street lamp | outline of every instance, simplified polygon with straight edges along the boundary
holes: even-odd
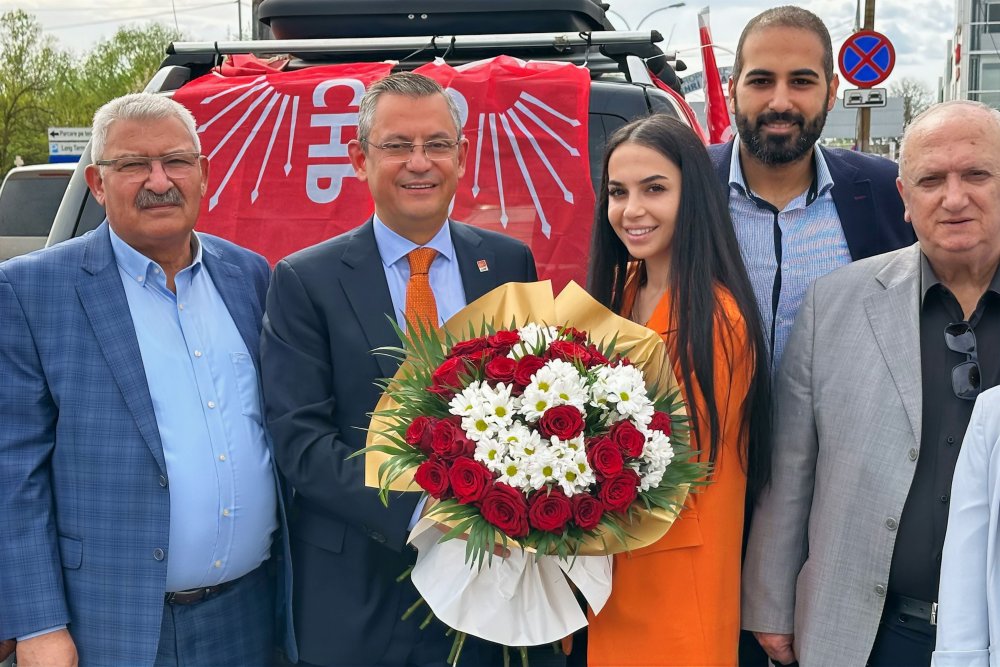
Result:
[[[636,25],[634,30],[638,30],[645,21],[655,14],[664,11],[671,9],[683,7],[687,4],[684,2],[675,2],[675,3],[655,9],[644,16]],[[611,14],[617,17],[625,26],[629,30],[633,30],[628,20],[618,12],[611,9],[606,10],[606,14]]]

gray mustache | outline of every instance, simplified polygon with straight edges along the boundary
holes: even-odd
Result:
[[[172,188],[166,192],[160,194],[144,189],[139,191],[136,197],[135,202],[136,207],[140,209],[144,209],[156,206],[169,205],[183,205],[183,199],[177,188]]]

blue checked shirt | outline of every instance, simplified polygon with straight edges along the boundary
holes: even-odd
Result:
[[[794,199],[781,211],[755,196],[746,184],[741,168],[738,138],[733,147],[729,178],[729,209],[742,255],[759,308],[765,337],[770,346],[772,378],[776,372],[794,320],[809,286],[815,279],[851,262],[850,252],[830,190],[834,185],[820,145],[814,147],[815,176],[810,188]]]

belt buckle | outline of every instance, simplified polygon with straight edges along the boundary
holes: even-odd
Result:
[[[938,602],[932,602],[931,605],[930,618],[929,622],[931,626],[937,626],[938,606]]]

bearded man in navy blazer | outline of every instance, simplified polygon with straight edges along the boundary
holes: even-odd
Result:
[[[238,666],[275,664],[275,621],[281,618],[289,657],[296,659],[287,613],[289,575],[280,486],[263,423],[258,374],[259,334],[269,270],[264,258],[218,238],[192,232],[207,183],[207,158],[201,155],[193,116],[167,97],[139,93],[111,101],[96,113],[86,182],[109,218],[92,233],[0,265],[0,600],[0,637],[16,637],[18,664],[23,667],[77,665]]]
[[[729,87],[730,110],[734,115],[739,137],[727,143],[708,147],[721,182],[726,186],[730,211],[770,344],[772,372],[776,371],[793,322],[810,282],[850,262],[910,245],[916,240],[911,227],[904,220],[902,203],[895,185],[897,165],[884,158],[840,149],[822,148],[817,144],[829,112],[837,102],[838,79],[833,70],[833,53],[830,35],[819,16],[797,6],[772,7],[749,21],[741,34]]]
[[[295,489],[290,520],[295,587],[293,599],[301,660],[313,665],[445,665],[449,644],[439,623],[418,630],[424,612],[403,622],[400,617],[418,597],[410,581],[396,581],[415,561],[415,551],[404,542],[420,511],[416,492],[394,496],[386,509],[374,489],[364,487],[364,459],[349,457],[364,446],[369,418],[380,394],[374,380],[394,376],[398,363],[371,351],[400,344],[389,318],[404,328],[408,294],[412,297],[422,269],[411,270],[411,258],[428,252],[434,259],[426,272],[440,324],[477,297],[504,283],[536,281],[536,270],[530,250],[517,240],[447,219],[449,206],[465,168],[468,143],[462,136],[460,115],[453,101],[434,80],[412,73],[396,73],[371,85],[359,106],[358,138],[348,149],[357,177],[368,184],[375,203],[375,216],[355,230],[296,253],[277,264],[268,294],[262,345],[265,404],[279,466]],[[481,664],[463,649],[462,661]]]

